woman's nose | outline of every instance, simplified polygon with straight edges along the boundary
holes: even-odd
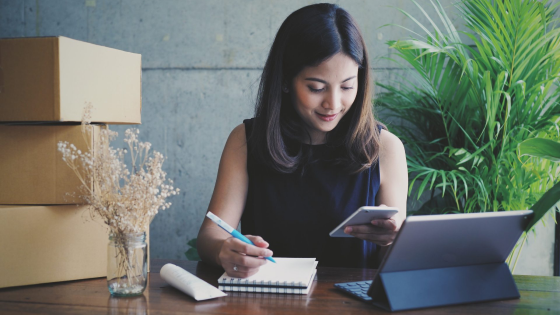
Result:
[[[327,93],[326,98],[323,100],[322,107],[330,110],[335,111],[341,107],[342,105],[340,94],[336,91],[329,91],[331,92]]]

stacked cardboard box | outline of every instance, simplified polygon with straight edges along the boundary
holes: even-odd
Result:
[[[79,179],[65,163],[57,149],[57,141],[69,141],[85,152],[89,145],[94,146],[100,129],[106,124],[141,124],[141,55],[91,44],[63,37],[29,38],[0,39],[0,288],[5,287],[89,278],[106,276],[108,234],[106,226],[88,216],[87,206],[79,205]],[[98,123],[90,137],[83,138],[80,124],[85,103],[93,103],[92,121]]]

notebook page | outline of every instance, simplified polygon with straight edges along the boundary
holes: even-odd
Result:
[[[267,285],[294,286],[307,286],[310,278],[317,265],[315,258],[287,258],[275,257],[277,264],[267,261],[266,264],[260,267],[259,272],[247,278],[242,278],[230,277],[225,273],[217,280],[220,284],[224,283],[229,284]]]

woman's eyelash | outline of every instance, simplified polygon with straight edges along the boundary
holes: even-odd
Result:
[[[322,89],[315,89],[311,87],[307,87],[309,88],[311,92],[318,93],[324,90],[324,88]],[[350,90],[354,88],[355,87],[342,87],[343,90]]]

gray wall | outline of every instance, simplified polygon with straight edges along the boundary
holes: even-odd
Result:
[[[167,159],[164,168],[180,190],[182,195],[171,198],[172,207],[157,215],[151,226],[151,255],[156,258],[184,258],[183,253],[188,248],[186,241],[196,236],[211,196],[221,153],[229,132],[245,118],[251,118],[258,79],[274,36],[282,21],[294,10],[317,1],[273,0],[264,1],[220,0],[165,0],[151,1],[127,0],[0,0],[0,37],[48,36],[60,35],[101,45],[142,54],[143,71],[142,76],[143,102],[141,139],[152,143],[154,149],[163,152]],[[383,25],[393,23],[415,27],[394,6],[412,13],[422,22],[427,23],[420,11],[408,0],[344,0],[336,2],[352,14],[360,26],[367,43],[376,80],[385,80],[403,72],[386,61],[378,58],[392,54],[385,42],[391,39],[401,39],[407,36],[406,30],[394,27],[379,28]],[[443,0],[443,4],[453,13],[452,0]],[[429,0],[420,0],[430,14]],[[116,126],[111,128],[123,133],[126,127]]]

